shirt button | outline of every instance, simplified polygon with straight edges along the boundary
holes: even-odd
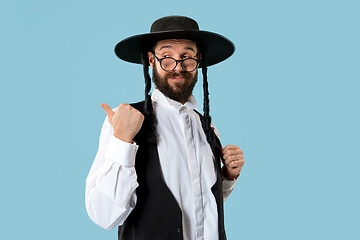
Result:
[[[181,231],[181,228],[177,228],[177,231],[180,235]]]
[[[181,106],[179,109],[179,113],[184,113],[185,109],[186,110],[185,106]]]

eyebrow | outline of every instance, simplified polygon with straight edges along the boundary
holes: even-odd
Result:
[[[159,50],[159,51],[165,48],[173,48],[173,47],[169,45],[166,45],[162,46]],[[194,52],[195,53],[197,52],[193,49],[195,48],[189,47],[185,47],[186,50],[190,50]]]

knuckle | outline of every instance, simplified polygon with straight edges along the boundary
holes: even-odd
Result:
[[[137,109],[133,109],[135,114],[139,117],[143,117],[143,114],[139,111]]]
[[[126,104],[123,103],[119,105],[118,109],[123,111],[124,110],[126,109]]]

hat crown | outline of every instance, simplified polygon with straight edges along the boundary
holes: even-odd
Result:
[[[160,18],[153,22],[150,29],[150,33],[140,34],[126,38],[119,42],[115,47],[115,53],[119,58],[129,62],[142,64],[145,61],[147,61],[147,53],[156,42],[166,39],[186,39],[194,41],[197,45],[201,52],[205,63],[208,66],[216,64],[226,59],[232,55],[235,49],[234,44],[227,38],[219,34],[212,32],[200,30],[197,22],[189,17],[183,16],[167,16]],[[203,67],[204,63],[200,63],[199,68]]]
[[[190,30],[199,30],[199,28],[198,23],[194,20],[190,18],[183,16],[169,16],[158,19],[151,26],[150,33],[156,32],[169,31]]]

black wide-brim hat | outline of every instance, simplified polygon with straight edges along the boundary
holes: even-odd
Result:
[[[199,27],[196,21],[190,18],[182,16],[168,16],[156,20],[151,26],[150,33],[136,35],[125,39],[119,42],[115,47],[115,54],[121,59],[133,63],[141,64],[143,54],[146,54],[157,41],[168,39],[186,39],[195,41],[201,51],[206,57],[206,65],[209,66],[216,64],[226,59],[232,55],[235,50],[234,44],[227,38],[219,34],[207,31],[199,30]]]

